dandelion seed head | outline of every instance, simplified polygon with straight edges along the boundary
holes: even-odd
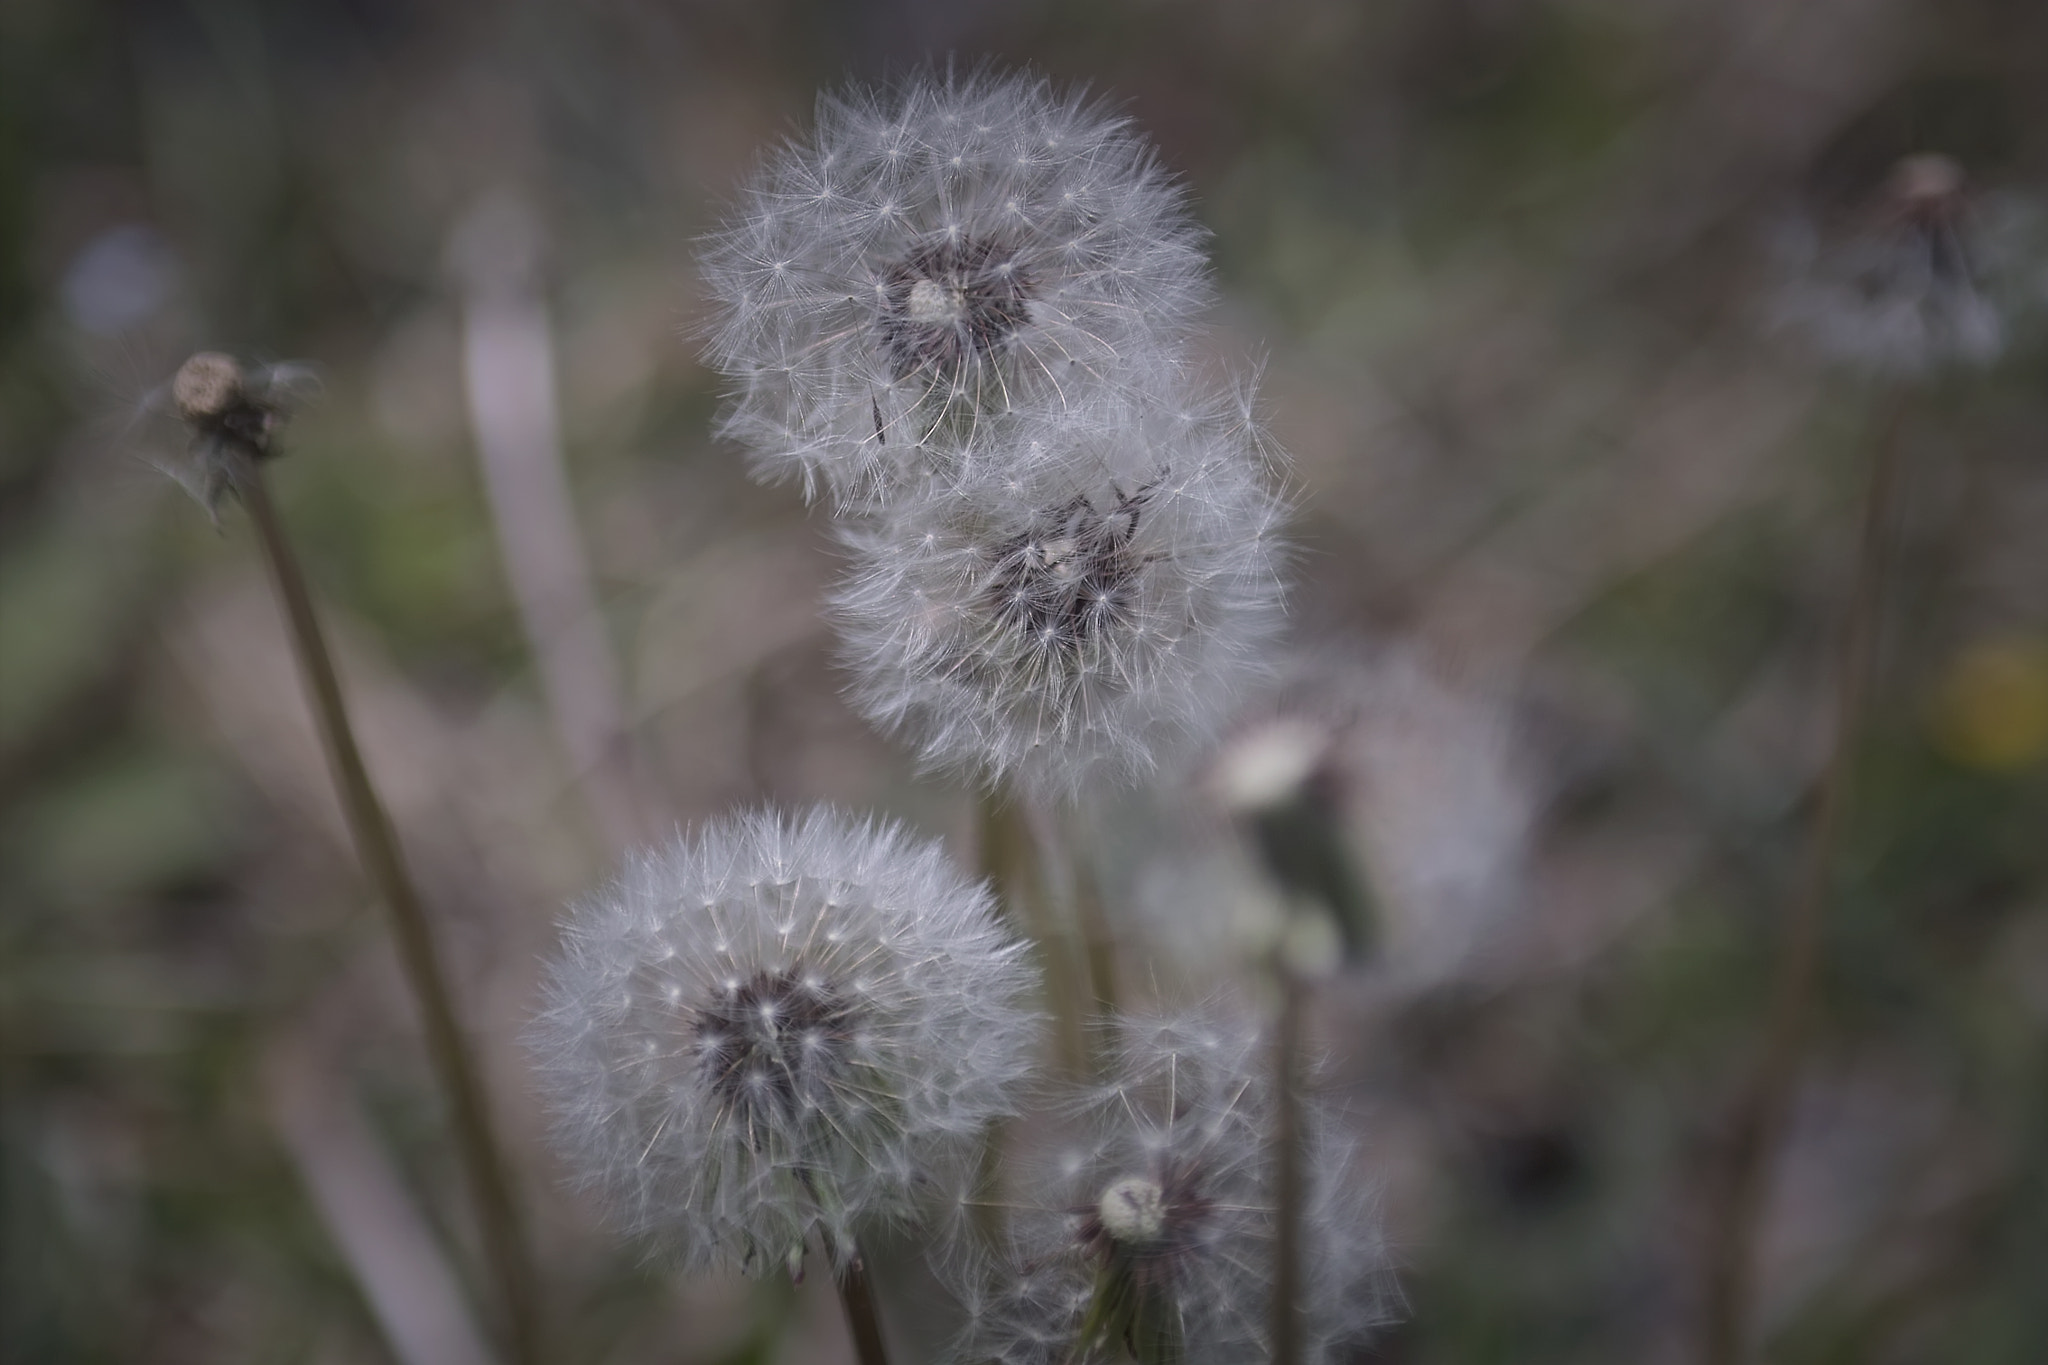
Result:
[[[2006,346],[2008,298],[1982,209],[1959,162],[1939,153],[1919,152],[1898,160],[1879,185],[1845,212],[1824,215],[1811,209],[1781,224],[1772,243],[1781,281],[1769,309],[1774,324],[1800,333],[1827,359],[1876,375],[1912,377],[1950,366],[1984,366],[1996,361]]]
[[[1271,1047],[1263,1031],[1233,1009],[1215,1006],[1119,1020],[1107,1081],[1075,1090],[1058,1108],[1065,1126],[1024,1137],[1000,1199],[1011,1212],[1008,1241],[995,1256],[976,1263],[944,1249],[971,1313],[950,1360],[1028,1362],[1178,1359],[1196,1365],[1261,1359],[1266,1353],[1277,1219],[1273,1205]],[[1372,1197],[1334,1113],[1312,1098],[1306,1110],[1303,1317],[1310,1361],[1355,1345],[1392,1314],[1397,1299]]]
[[[685,1266],[729,1265],[760,1274],[788,1264],[815,1232],[842,1247],[858,1226],[912,1216],[920,1188],[966,1155],[965,1139],[1013,1106],[1012,1092],[1030,1063],[1036,1023],[1024,1000],[1034,983],[1017,943],[995,922],[987,891],[954,871],[937,845],[821,807],[796,817],[765,811],[713,823],[694,836],[633,858],[613,886],[573,908],[547,979],[547,1005],[529,1032],[563,1157],[623,1230]]]
[[[1078,93],[1023,75],[924,73],[885,91],[856,87],[821,99],[814,131],[769,157],[703,255],[703,270],[715,312],[706,353],[731,384],[721,431],[745,446],[762,477],[801,480],[807,494],[865,507],[888,499],[904,479],[949,462],[952,449],[1020,400],[1087,406],[1094,391],[1138,389],[1178,366],[1178,343],[1208,294],[1199,232],[1185,212],[1183,193],[1123,117]]]
[[[1095,786],[1131,783],[1209,736],[1244,688],[1263,674],[1269,641],[1282,625],[1283,506],[1251,431],[1216,411],[1132,406],[1107,419],[1054,411],[1018,417],[967,450],[963,471],[842,530],[853,559],[832,600],[856,706],[871,722],[907,738],[925,765],[993,782],[1012,779],[1045,796],[1070,797]]]

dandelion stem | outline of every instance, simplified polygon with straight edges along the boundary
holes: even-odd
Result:
[[[856,1247],[837,1269],[834,1279],[853,1340],[859,1365],[888,1365],[888,1358],[881,1331],[876,1302],[863,1259]]]
[[[1283,966],[1274,973],[1280,999],[1273,1045],[1275,1120],[1273,1135],[1275,1222],[1275,1255],[1271,1327],[1272,1365],[1299,1365],[1302,1358],[1300,1321],[1302,1233],[1304,1194],[1300,1081],[1300,1058],[1308,984]]]
[[[994,1250],[1002,1245],[1008,1230],[1008,1213],[1002,1201],[1004,1163],[1009,1143],[1009,1125],[1001,1118],[991,1120],[985,1125],[977,1160],[971,1225],[984,1250]]]
[[[637,791],[618,675],[568,485],[556,396],[554,339],[545,299],[535,279],[538,226],[517,199],[498,197],[471,211],[457,232],[455,254],[461,269],[465,394],[503,565],[542,684],[543,695],[583,795],[604,836],[618,851],[636,845],[649,835]]]
[[[1865,707],[1882,618],[1884,576],[1907,402],[1900,396],[1883,419],[1865,493],[1861,531],[1850,606],[1842,628],[1834,682],[1834,731],[1789,910],[1762,1045],[1730,1126],[1721,1196],[1713,1204],[1706,1248],[1706,1309],[1702,1357],[1707,1365],[1736,1365],[1746,1355],[1753,1308],[1755,1242],[1766,1209],[1770,1172],[1786,1126],[1813,1003],[1821,949],[1821,929],[1836,851],[1852,786],[1855,741]]]
[[[1087,1011],[1081,999],[1086,988],[1066,937],[1051,920],[1037,842],[1020,806],[1000,793],[984,793],[980,802],[979,847],[982,873],[990,880],[1016,928],[1035,943],[1042,958],[1060,1052],[1070,1074],[1078,1077],[1090,1074],[1089,1047],[1083,1022]]]
[[[252,452],[237,448],[229,453],[231,485],[249,514],[284,615],[341,802],[365,873],[388,907],[403,969],[421,1012],[426,1044],[437,1079],[446,1093],[489,1260],[503,1296],[509,1348],[516,1365],[536,1365],[541,1358],[535,1277],[506,1164],[490,1127],[485,1086],[466,1045],[424,908],[407,870],[393,826],[370,781],[355,739],[338,679],[301,570],[267,490],[260,465]]]
[[[1090,864],[1070,842],[1069,848],[1075,910],[1085,959],[1093,1013],[1098,1022],[1112,1018],[1116,1012],[1119,999],[1115,945],[1109,926],[1108,913],[1098,877]]]

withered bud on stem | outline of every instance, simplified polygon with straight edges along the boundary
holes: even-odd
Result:
[[[236,455],[263,461],[277,454],[275,438],[285,419],[312,387],[313,372],[308,366],[291,364],[249,366],[220,351],[201,351],[189,357],[152,403],[166,406],[184,432],[185,448],[180,456],[159,463],[213,514],[233,484],[233,466]]]

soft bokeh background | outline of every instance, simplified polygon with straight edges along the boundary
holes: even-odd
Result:
[[[1827,714],[1826,676],[1879,394],[1770,331],[1769,241],[1786,215],[1927,146],[1950,152],[2007,204],[2048,195],[2048,11],[2032,0],[1317,0],[472,4],[444,0],[7,0],[0,17],[0,1355],[25,1361],[468,1362],[485,1358],[467,1215],[380,918],[356,872],[246,525],[230,506],[218,529],[149,464],[165,453],[148,396],[197,347],[317,365],[323,390],[295,424],[274,482],[329,614],[370,753],[440,921],[538,1220],[551,1316],[579,1362],[830,1362],[847,1353],[828,1293],[675,1282],[604,1236],[546,1156],[516,1041],[559,904],[601,878],[617,844],[744,800],[833,798],[896,812],[972,851],[970,801],[917,775],[843,707],[816,603],[834,565],[825,523],[708,439],[716,383],[695,363],[693,245],[765,142],[800,125],[819,86],[983,53],[1115,94],[1185,176],[1213,240],[1223,299],[1205,343],[1225,369],[1264,364],[1263,404],[1302,501],[1295,636],[1312,678],[1361,707],[1362,833],[1394,931],[1384,980],[1320,1021],[1367,1131],[1410,1306],[1373,1359],[1409,1362],[1677,1362],[1697,1338],[1704,1172],[1757,1028]],[[1776,1362],[2048,1359],[2048,351],[2020,315],[2001,365],[1911,395],[1893,603],[1826,949],[1822,1004],[1762,1243],[1763,1346]],[[1090,823],[1133,979],[1159,921],[1201,892],[1173,871],[1238,857],[1163,799]],[[888,1303],[907,1340],[930,1328],[915,1290]]]

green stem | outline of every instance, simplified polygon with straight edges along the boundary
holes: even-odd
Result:
[[[395,831],[372,786],[354,736],[337,676],[304,577],[267,490],[259,462],[247,451],[230,452],[232,486],[253,522],[271,580],[286,620],[332,774],[360,860],[373,887],[388,907],[403,969],[421,1012],[426,1046],[438,1080],[447,1096],[488,1258],[501,1288],[510,1350],[516,1365],[537,1365],[542,1356],[534,1274],[507,1166],[490,1127],[484,1084],[467,1048],[424,908],[406,868]]]
[[[1706,1250],[1707,1290],[1702,1359],[1709,1365],[1737,1365],[1747,1353],[1753,1311],[1755,1243],[1764,1214],[1773,1161],[1789,1116],[1816,988],[1824,913],[1840,833],[1853,783],[1855,741],[1862,722],[1882,619],[1883,575],[1898,479],[1906,402],[1902,395],[1891,407],[1880,433],[1866,491],[1851,603],[1842,634],[1836,668],[1834,731],[1785,926],[1785,936],[1761,1049],[1730,1126],[1724,1183],[1711,1211]]]
[[[1275,1224],[1274,1284],[1271,1311],[1272,1365],[1300,1365],[1303,1347],[1300,1322],[1302,1230],[1305,1197],[1304,1184],[1300,1074],[1307,982],[1282,968],[1274,973],[1281,997],[1273,1043],[1273,1060],[1276,1116],[1273,1137]]]
[[[1078,928],[1082,944],[1094,1018],[1099,1023],[1115,1018],[1119,1000],[1115,943],[1109,927],[1108,912],[1097,875],[1069,833],[1067,844]]]
[[[881,1330],[876,1302],[863,1259],[857,1248],[849,1248],[842,1265],[835,1267],[834,1280],[854,1343],[858,1365],[889,1365]]]
[[[972,1227],[984,1250],[993,1252],[1003,1246],[1008,1232],[1007,1213],[1002,1203],[1004,1188],[1002,1177],[1009,1136],[1009,1125],[1004,1119],[991,1119],[985,1126],[977,1162],[973,1198]]]
[[[1090,1052],[1084,1021],[1088,1012],[1082,998],[1085,988],[1066,936],[1052,922],[1037,843],[1020,807],[996,793],[984,793],[980,799],[979,848],[982,874],[989,879],[1014,925],[1036,944],[1043,964],[1060,1056],[1070,1075],[1081,1077],[1091,1074]]]

